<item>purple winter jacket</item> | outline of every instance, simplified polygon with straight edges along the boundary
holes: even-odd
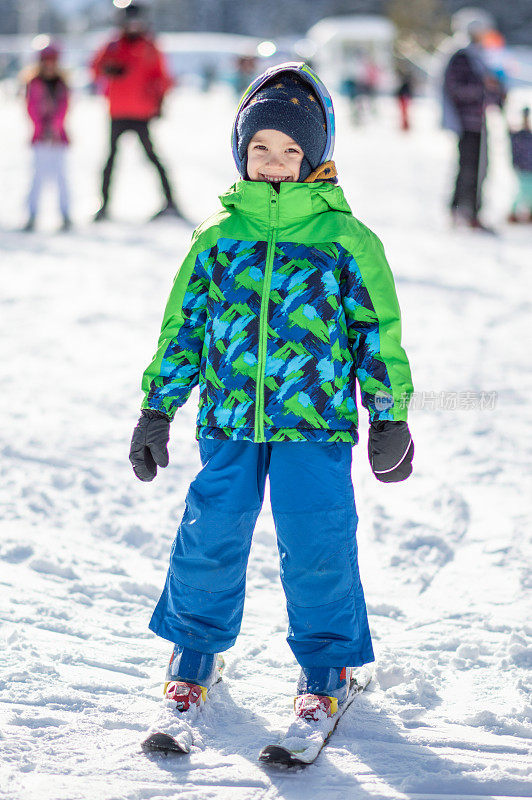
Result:
[[[495,78],[483,61],[481,54],[473,44],[459,50],[451,57],[444,74],[444,101],[448,103],[454,113],[456,122],[455,127],[459,133],[466,131],[478,132],[482,130],[485,120],[485,112],[488,104],[501,104],[505,93],[501,85],[499,91],[486,87],[486,80],[489,76]]]

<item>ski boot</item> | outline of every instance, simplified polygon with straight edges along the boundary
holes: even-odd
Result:
[[[349,693],[351,677],[351,668],[309,667],[311,668],[302,668],[297,686],[297,695],[294,700],[294,710],[297,718],[309,721],[318,721],[327,717],[333,717],[347,700]]]
[[[164,688],[164,698],[175,703],[175,709],[181,713],[188,712],[188,716],[194,716],[194,709],[199,710],[206,700],[207,694],[212,685],[220,680],[223,667],[223,658],[214,654],[206,654],[183,647],[175,644],[167,670]]]
[[[167,219],[171,218],[178,219],[184,219],[183,215],[177,206],[175,202],[169,200],[163,207],[150,218],[150,221],[156,221],[162,219]]]
[[[99,222],[108,220],[109,216],[108,213],[107,206],[104,202],[95,214],[93,218],[93,222]]]
[[[294,700],[295,719],[277,743],[268,745],[260,752],[259,759],[262,763],[289,766],[304,766],[313,763],[329,739],[342,715],[349,706],[357,694],[365,689],[371,679],[371,670],[364,666],[355,668],[338,668],[320,667],[302,668],[297,688],[298,693]]]
[[[491,235],[496,235],[497,233],[495,229],[489,226],[484,223],[476,216],[474,216],[470,223],[470,227],[475,230]]]
[[[532,211],[526,212],[522,212],[518,213],[513,211],[507,216],[507,222],[512,223],[528,223],[532,222]]]
[[[451,219],[453,227],[461,229],[467,228],[492,235],[496,235],[496,231],[482,222],[476,214],[461,208],[455,208],[451,210]]]
[[[144,752],[173,753],[189,753],[197,734],[194,724],[206,700],[209,689],[220,680],[224,664],[223,659],[220,655],[203,653],[175,645],[168,667],[164,687],[164,704],[142,745]]]

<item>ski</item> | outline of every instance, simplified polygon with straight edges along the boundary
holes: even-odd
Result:
[[[262,749],[259,755],[259,761],[266,764],[303,767],[314,762],[334,731],[340,719],[357,695],[367,687],[372,677],[372,670],[367,666],[352,669],[350,687],[347,699],[332,716],[327,716],[323,713],[318,715],[318,719],[312,719],[298,718],[292,723],[283,737],[278,743],[268,745]]]
[[[190,752],[195,737],[194,726],[206,697],[206,691],[203,687],[182,682],[172,681],[165,686],[165,697],[162,705],[146,739],[142,743],[142,750],[146,753],[161,753],[167,755],[171,753],[186,754]]]
[[[187,736],[183,731],[180,739],[167,733],[157,731],[150,734],[142,743],[142,750],[146,753],[160,753],[166,755],[171,753],[182,754],[189,754],[193,739],[193,735]]]
[[[147,737],[141,744],[142,749],[145,753],[174,754],[189,754],[195,741],[198,737],[194,725],[207,699],[208,690],[204,687],[177,679],[166,682],[164,689],[164,697],[163,704],[160,708],[156,719],[152,725]],[[224,663],[222,657],[218,656],[216,684],[221,680]]]

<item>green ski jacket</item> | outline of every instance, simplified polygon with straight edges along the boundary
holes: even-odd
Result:
[[[223,208],[195,230],[191,248],[179,269],[166,307],[157,352],[143,376],[144,407],[164,412],[171,418],[186,401],[194,385],[199,384],[198,437],[255,441],[357,441],[356,380],[371,420],[406,420],[408,399],[412,391],[409,364],[401,343],[400,313],[393,280],[380,239],[352,215],[341,188],[330,183],[281,183],[279,193],[267,182],[240,181],[220,198]]]

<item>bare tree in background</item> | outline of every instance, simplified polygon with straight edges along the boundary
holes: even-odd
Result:
[[[414,45],[419,46],[425,50],[432,51],[450,30],[450,20],[441,0],[394,0],[390,0],[387,10],[388,17],[396,24],[398,32],[398,50],[408,49]]]

